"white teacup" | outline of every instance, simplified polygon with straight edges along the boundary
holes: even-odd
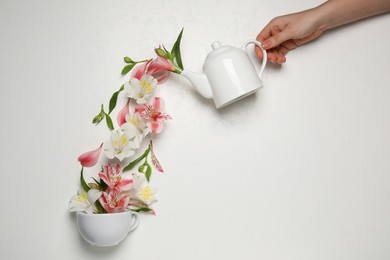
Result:
[[[118,244],[126,237],[128,233],[134,230],[139,224],[139,217],[138,213],[130,211],[125,212],[104,214],[89,214],[77,212],[77,223],[78,229],[81,235],[87,242],[93,246],[101,247],[114,246]]]

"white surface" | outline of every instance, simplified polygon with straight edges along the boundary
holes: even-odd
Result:
[[[0,1],[0,83],[1,125],[0,130],[2,181],[0,236],[2,259],[137,259],[189,260],[210,259],[296,259],[302,260],[355,259],[390,259],[390,137],[390,92],[389,15],[380,16],[327,33],[320,40],[291,52],[284,66],[267,66],[263,78],[264,87],[254,96],[220,111],[215,110],[212,103],[197,95],[186,80],[175,75],[159,91],[166,101],[167,110],[174,118],[155,142],[155,150],[166,172],[152,177],[159,189],[160,201],[156,204],[157,216],[142,216],[140,225],[120,246],[110,249],[91,248],[78,234],[74,215],[67,212],[67,202],[77,190],[79,171],[77,156],[88,149],[96,147],[107,134],[106,128],[92,126],[91,119],[122,82],[119,74],[123,66],[122,59],[126,55],[139,59],[152,56],[154,47],[161,43],[171,46],[183,26],[182,52],[184,67],[199,71],[213,41],[236,46],[251,38],[274,16],[311,7],[321,1],[256,0],[142,1]]]

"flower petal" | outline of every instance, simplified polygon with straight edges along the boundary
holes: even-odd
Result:
[[[131,76],[131,78],[135,78],[139,80],[141,79],[145,72],[145,68],[147,63],[141,63],[143,64],[139,65],[134,69],[133,70]]]
[[[174,65],[171,63],[166,59],[160,56],[150,62],[146,65],[146,74],[152,75],[157,72],[162,71],[174,71],[175,69]]]
[[[88,199],[91,204],[95,203],[101,196],[102,194],[102,192],[98,190],[94,189],[90,189],[87,194],[88,195]]]
[[[129,111],[130,100],[129,98],[126,104],[120,112],[118,113],[117,118],[118,125],[121,126],[125,123],[126,123],[126,116],[128,115]]]
[[[98,162],[99,158],[103,145],[103,143],[102,143],[99,148],[89,152],[87,152],[79,156],[78,159],[83,167],[90,167],[94,166]]]
[[[150,146],[149,144],[151,155],[151,159],[154,166],[159,172],[164,172],[164,169],[163,171],[162,167],[154,153],[152,141],[150,141]]]
[[[155,97],[152,102],[152,105],[156,111],[163,112],[164,112],[165,106],[165,104],[162,98],[158,97]]]
[[[148,127],[151,132],[151,133],[158,134],[162,132],[163,128],[163,124],[157,121],[152,121],[147,123]]]
[[[166,59],[162,57],[157,57],[157,58],[146,64],[146,74],[152,75],[158,82],[160,84],[166,81],[169,76],[171,71],[175,71],[175,67]]]

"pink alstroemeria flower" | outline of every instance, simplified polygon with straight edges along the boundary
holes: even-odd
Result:
[[[121,193],[116,190],[114,190],[107,192],[103,192],[101,198],[100,196],[99,201],[105,210],[109,213],[123,212],[127,207],[129,203],[130,199],[130,198],[127,194]]]
[[[171,72],[175,71],[175,66],[166,59],[160,56],[150,62],[146,65],[146,73],[151,75],[155,78],[156,78],[159,84],[165,82],[168,78]]]
[[[148,61],[139,65],[133,69],[131,74],[131,78],[135,78],[139,80],[140,80],[145,73],[145,68],[148,62],[149,63],[151,60]]]
[[[162,122],[168,119],[171,119],[171,117],[165,113],[164,108],[165,110],[165,105],[163,99],[159,97],[155,97],[153,100],[151,105],[146,105],[145,104],[143,108],[137,108],[137,112],[141,113],[141,117],[147,120],[147,124],[148,128],[151,133],[156,133],[156,134],[160,133],[163,129],[163,124]]]
[[[121,110],[118,114],[117,117],[117,121],[119,126],[122,126],[125,122],[126,124],[126,118],[129,112],[130,99],[129,98],[126,104]]]
[[[165,82],[168,78],[170,74],[170,72],[172,72],[176,70],[175,66],[166,59],[162,57],[158,57],[156,58],[148,61],[140,65],[139,65],[132,71],[131,78],[135,78],[139,80],[141,80],[142,76],[145,74],[150,75],[157,80],[158,84]]]
[[[131,189],[132,179],[131,174],[122,174],[121,172],[121,168],[119,164],[115,165],[108,164],[103,167],[103,172],[101,172],[97,175],[107,184],[109,191],[114,190],[119,191],[117,192],[127,191]]]
[[[93,167],[98,162],[99,158],[103,146],[103,142],[97,149],[84,153],[78,157],[78,159],[83,167]]]

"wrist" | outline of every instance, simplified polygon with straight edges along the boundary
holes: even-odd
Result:
[[[335,10],[333,10],[333,6],[328,1],[312,9],[313,15],[311,16],[315,17],[315,23],[317,28],[323,31],[325,31],[334,27],[335,27],[335,13],[334,15]]]

